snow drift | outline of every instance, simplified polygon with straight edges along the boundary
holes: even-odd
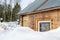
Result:
[[[49,31],[45,32],[36,32],[31,29],[27,27],[22,27],[16,24],[3,23],[0,23],[0,27],[1,27],[5,30],[0,30],[0,40],[60,40],[60,27],[54,30]]]

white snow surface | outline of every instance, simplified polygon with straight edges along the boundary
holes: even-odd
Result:
[[[27,27],[23,27],[19,25],[15,22],[16,23],[12,22],[2,22],[4,23],[0,23],[0,29],[1,27],[0,32],[0,40],[60,40],[60,27],[56,29],[44,32],[37,32]]]

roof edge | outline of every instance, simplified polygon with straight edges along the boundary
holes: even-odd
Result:
[[[60,9],[60,6],[56,6],[58,7],[53,7],[40,10],[32,11],[33,12],[28,12],[20,14],[18,15],[25,15],[32,14],[36,14],[38,12],[42,12],[54,10]]]

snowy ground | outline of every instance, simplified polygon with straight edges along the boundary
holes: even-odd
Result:
[[[0,23],[0,40],[60,40],[60,28],[57,28],[57,29],[46,32],[36,32],[31,29],[27,27],[22,27],[16,24],[18,23],[14,22],[16,23],[12,22],[7,23],[9,22],[7,22],[3,22],[5,23]]]

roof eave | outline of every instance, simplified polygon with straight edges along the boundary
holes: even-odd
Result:
[[[53,7],[45,9],[33,11],[32,12],[28,12],[21,14],[18,15],[24,15],[35,14],[39,12],[44,12],[54,10],[60,9],[60,6],[56,7]]]

